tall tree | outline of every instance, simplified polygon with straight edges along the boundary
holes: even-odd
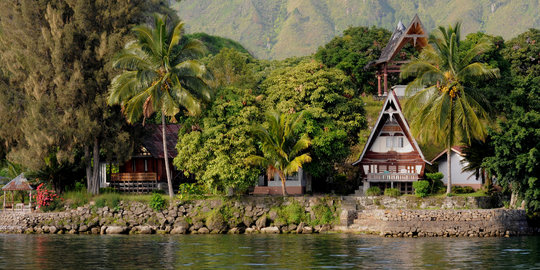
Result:
[[[108,104],[121,104],[123,112],[128,122],[134,123],[143,115],[143,121],[157,111],[161,113],[163,147],[169,196],[174,196],[168,158],[165,129],[166,117],[170,117],[174,120],[182,107],[191,115],[200,114],[203,101],[209,101],[211,97],[211,90],[204,79],[209,79],[209,75],[204,65],[196,59],[204,54],[204,48],[199,40],[190,40],[181,44],[184,23],[178,21],[168,26],[166,16],[155,14],[154,19],[154,26],[140,25],[132,28],[137,40],[126,43],[124,49],[116,55],[114,63],[115,68],[123,69],[122,73],[114,78],[110,86]]]
[[[299,138],[295,132],[301,122],[301,113],[289,114],[281,114],[274,111],[266,114],[268,128],[260,125],[253,129],[253,133],[259,143],[263,156],[252,155],[245,159],[248,164],[266,167],[268,178],[273,178],[276,173],[278,174],[282,183],[282,190],[283,196],[287,196],[286,187],[286,177],[295,173],[301,168],[303,164],[311,161],[309,154],[301,154],[302,151],[309,147],[311,141],[307,135],[305,134]]]
[[[511,63],[512,81],[513,88],[510,97],[512,106],[508,106],[505,121],[501,120],[498,128],[490,131],[490,135],[493,139],[494,155],[485,160],[484,164],[496,175],[497,181],[505,190],[511,190],[514,198],[519,197],[525,201],[527,209],[532,212],[540,212],[540,180],[539,176],[540,160],[540,62],[538,57],[540,53],[540,29],[531,29],[526,32],[507,42],[503,55]]]
[[[493,44],[487,39],[478,42],[465,53],[459,53],[460,41],[460,23],[456,23],[454,27],[439,27],[429,36],[431,46],[426,47],[417,59],[403,66],[401,73],[401,78],[416,77],[407,87],[408,93],[418,91],[405,102],[405,113],[411,121],[412,132],[421,140],[431,139],[436,143],[444,145],[447,150],[448,171],[447,180],[447,194],[451,192],[451,147],[463,141],[470,143],[474,139],[484,139],[486,135],[485,123],[489,118],[487,101],[477,89],[471,86],[470,81],[493,78],[498,77],[498,69],[494,69],[484,63],[476,62],[475,58],[490,48]]]
[[[1,93],[0,103],[5,101],[11,114],[9,125],[16,136],[9,136],[8,158],[34,170],[44,168],[51,153],[62,166],[67,164],[78,165],[79,153],[84,152],[88,191],[94,193],[99,192],[98,173],[100,153],[121,158],[131,151],[130,134],[121,121],[117,121],[120,109],[107,107],[106,100],[107,89],[115,72],[110,63],[112,56],[124,43],[131,27],[145,21],[147,12],[167,9],[163,0],[106,1],[102,0],[58,0],[42,1],[22,0],[18,1],[1,1],[0,6],[0,20],[2,31],[0,39],[1,64],[9,81],[9,91]],[[110,149],[116,149],[115,153],[111,153]]]

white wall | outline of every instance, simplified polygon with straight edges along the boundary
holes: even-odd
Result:
[[[462,172],[462,168],[465,166],[460,162],[465,158],[452,151],[451,158],[452,182],[452,184],[482,184],[481,177],[476,178],[474,172]],[[439,172],[443,173],[444,176],[442,180],[446,185],[447,181],[447,165],[446,152],[438,161],[438,166]]]
[[[402,137],[404,142],[402,148],[398,148],[394,146],[393,148],[388,148],[386,145],[386,140],[387,136],[378,136],[372,146],[370,150],[374,152],[381,153],[385,153],[391,150],[400,153],[408,153],[413,151],[413,147],[405,136],[399,136]],[[396,139],[398,137],[394,137],[394,140]],[[394,145],[396,142],[394,141]]]

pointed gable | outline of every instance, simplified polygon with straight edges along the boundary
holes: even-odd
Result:
[[[407,43],[411,42],[413,46],[419,49],[427,46],[428,42],[428,37],[427,32],[424,27],[419,18],[416,14],[413,19],[406,29],[401,22],[399,22],[390,39],[387,45],[383,50],[379,59],[375,61],[375,65],[388,62],[392,60],[395,56]]]
[[[398,133],[402,133],[409,143],[412,148],[412,152],[418,153],[419,157],[426,163],[430,164],[425,158],[421,150],[411,132],[407,121],[402,111],[402,109],[396,94],[391,89],[391,94],[388,95],[379,115],[376,123],[372,130],[367,142],[359,159],[351,165],[356,165],[361,162],[368,151],[377,152],[373,149],[376,139],[382,135],[384,136],[387,132]]]

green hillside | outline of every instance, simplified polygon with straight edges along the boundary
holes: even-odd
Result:
[[[260,58],[275,59],[311,54],[320,46],[326,43],[333,37],[340,34],[349,26],[380,26],[392,30],[400,19],[407,24],[417,12],[426,28],[432,29],[438,25],[447,25],[458,20],[463,22],[464,33],[482,31],[508,39],[531,28],[540,28],[540,0],[474,0],[413,0],[409,1],[395,0],[227,0],[183,0],[174,6],[179,15],[187,24],[188,32],[201,32],[226,37],[237,41],[244,45],[251,53]]]

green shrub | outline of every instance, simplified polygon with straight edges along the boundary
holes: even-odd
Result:
[[[430,189],[430,184],[428,181],[424,180],[420,180],[420,181],[413,182],[413,187],[415,191],[415,195],[419,197],[425,197],[429,195]]]
[[[182,201],[197,198],[203,195],[204,193],[201,187],[195,183],[182,183],[184,184],[180,184],[177,198]]]
[[[156,211],[160,211],[164,209],[166,204],[166,200],[163,198],[161,194],[157,193],[153,193],[153,194],[149,203],[150,208],[151,208]]]
[[[371,196],[377,196],[381,195],[381,189],[378,187],[374,186],[367,189],[369,190],[366,191],[366,195]]]
[[[452,186],[451,191],[452,189],[452,193],[459,194],[463,194],[474,193],[475,191],[472,187],[466,186],[460,187],[462,186]]]
[[[441,181],[444,176],[442,173],[438,172],[436,173],[427,173],[425,174],[427,179],[430,183],[430,194],[434,194],[438,193],[442,191],[444,194],[445,190],[444,183]]]
[[[393,197],[397,197],[401,196],[401,194],[400,190],[399,190],[395,188],[388,188],[384,190],[384,195],[387,196]]]
[[[314,215],[314,219],[309,221],[309,224],[314,226],[315,225],[333,224],[340,220],[339,219],[337,212],[337,208],[335,204],[330,206],[328,203],[328,199],[322,199],[319,203],[312,207],[312,210]]]
[[[308,214],[303,206],[295,200],[294,199],[291,203],[283,207],[278,211],[278,215],[288,224],[299,224],[302,222],[308,222],[309,219]]]

